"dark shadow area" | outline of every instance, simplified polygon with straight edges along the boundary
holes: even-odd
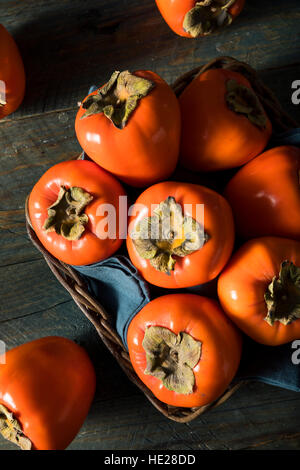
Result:
[[[158,28],[164,29],[164,24],[160,20],[160,15],[150,2],[122,2],[103,1],[96,3],[89,0],[84,2],[75,0],[71,2],[57,2],[55,11],[47,6],[36,10],[37,14],[32,16],[30,20],[16,28],[13,34],[21,52],[26,70],[27,80],[26,96],[22,106],[26,110],[26,114],[31,113],[76,106],[78,99],[83,99],[90,85],[94,83],[99,86],[106,81],[114,70],[124,69],[139,64],[145,64],[145,69],[150,56],[154,54],[153,37],[153,28]],[[160,53],[165,46],[163,41],[159,46]]]

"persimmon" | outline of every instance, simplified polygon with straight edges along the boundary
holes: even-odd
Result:
[[[262,152],[267,144],[272,132],[272,125],[250,83],[242,74],[226,69],[217,68],[208,70],[195,77],[182,93],[179,98],[182,120],[181,155],[181,164],[189,169],[199,171],[210,171],[221,170],[241,166]]]
[[[14,112],[20,105],[23,99],[25,91],[25,74],[23,62],[18,48],[12,36],[8,32],[3,25],[0,24],[0,119]]]
[[[218,282],[218,293],[221,304],[225,312],[240,329],[257,342],[268,345],[276,346],[300,338],[300,242],[288,239],[273,237],[264,237],[251,240],[244,244],[233,256],[220,276]]]
[[[87,96],[83,101],[76,116],[75,127],[77,137],[81,146],[90,158],[124,182],[133,186],[142,187],[167,178],[172,174],[178,161],[180,133],[180,113],[178,101],[171,87],[161,78],[153,72],[147,71],[139,71],[132,73],[125,71],[114,73],[108,82],[103,87]]]
[[[121,246],[123,239],[119,235],[119,198],[126,194],[120,183],[110,174],[91,161],[74,160],[63,162],[55,165],[46,171],[31,191],[28,201],[28,212],[31,224],[37,236],[46,249],[59,260],[72,265],[83,265],[96,263],[112,255]],[[113,219],[114,225],[109,227],[106,211],[108,207],[114,208]]]
[[[232,380],[236,372],[240,361],[242,341],[240,333],[222,311],[217,302],[211,299],[192,294],[172,294],[159,297],[149,303],[134,317],[129,326],[127,336],[130,359],[136,372],[139,377],[158,399],[172,406],[187,407],[196,407],[205,405],[217,399],[226,389]]]
[[[129,220],[129,225],[127,241],[127,249],[132,262],[146,281],[157,286],[169,288],[187,287],[205,283],[215,278],[223,268],[231,255],[234,239],[234,231],[233,220],[230,206],[224,198],[214,191],[206,187],[193,184],[173,182],[169,181],[151,186],[140,195],[132,209],[132,214]]]
[[[95,392],[96,380],[94,368],[85,350],[72,341],[62,337],[51,336],[35,340],[9,350],[5,355],[4,360],[0,362],[0,432],[5,438],[18,445],[25,450],[64,450],[75,437],[83,423],[89,410]]]
[[[201,1],[193,0],[156,0],[157,7],[166,22],[173,31],[177,34],[184,37],[194,38],[208,35],[222,27],[229,25],[240,14],[244,7],[245,0],[205,0]]]
[[[243,239],[265,236],[277,236],[300,240],[300,190],[299,186],[300,158],[300,149],[292,146],[281,146],[270,149],[258,156],[248,163],[238,171],[228,184],[224,193],[233,210],[237,232]]]

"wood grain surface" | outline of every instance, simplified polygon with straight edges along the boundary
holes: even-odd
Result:
[[[51,165],[73,157],[81,151],[74,132],[74,122],[78,102],[85,96],[90,84],[103,84],[114,70],[136,70],[141,68],[154,70],[171,83],[181,74],[219,55],[230,55],[247,62],[259,71],[260,75],[276,94],[284,107],[295,119],[300,119],[300,107],[291,103],[291,83],[300,78],[299,0],[248,0],[245,10],[231,27],[210,37],[195,40],[180,38],[169,29],[160,16],[153,0],[0,0],[0,21],[15,37],[23,56],[27,75],[27,89],[24,102],[18,111],[0,122],[0,337],[9,348],[43,336],[59,335],[71,338],[86,348],[95,366],[97,374],[97,393],[88,417],[69,449],[149,449],[174,450],[211,449],[300,449],[300,396],[296,393],[257,383],[251,383],[239,390],[228,402],[188,424],[174,423],[163,417],[130,382],[98,338],[96,333],[63,288],[56,280],[40,255],[27,239],[24,222],[24,200],[36,181]],[[0,438],[0,450],[13,449],[12,445]]]

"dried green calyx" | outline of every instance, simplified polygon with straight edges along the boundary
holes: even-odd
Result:
[[[232,23],[232,17],[228,11],[232,5],[237,1],[235,0],[204,0],[202,1],[196,2],[195,6],[185,15],[183,23],[183,29],[190,34],[193,38],[208,35],[220,28],[228,25]]]
[[[146,79],[132,74],[128,71],[121,72],[117,71],[112,74],[109,81],[102,88],[98,90],[96,94],[91,95],[82,103],[82,107],[87,111],[80,117],[83,119],[89,116],[99,113],[103,113],[117,128],[122,129],[126,126],[128,120],[142,98],[148,95],[155,85],[152,81]]]
[[[68,240],[78,240],[85,230],[85,226],[88,222],[88,216],[84,213],[82,213],[85,207],[92,201],[93,197],[81,188],[77,187],[72,187],[68,189],[63,186],[60,189],[58,197],[54,204],[51,205],[48,209],[48,217],[45,222],[43,228],[48,232],[54,231]]]
[[[227,105],[230,109],[236,113],[241,114],[248,118],[249,121],[261,129],[265,129],[267,122],[267,118],[263,108],[256,94],[249,88],[245,86],[240,84],[234,79],[231,79],[226,82],[226,93],[225,97]]]
[[[292,262],[284,261],[281,265],[279,275],[278,277],[274,277],[267,290],[264,297],[267,305],[268,312],[265,318],[264,318],[271,327],[277,320],[284,325],[287,325],[295,320],[300,318],[300,267],[295,266]]]
[[[156,270],[169,274],[174,268],[176,261],[173,256],[183,257],[189,255],[202,248],[203,244],[208,240],[208,236],[204,232],[203,227],[195,220],[191,217],[183,215],[181,204],[176,203],[174,197],[168,197],[165,201],[161,202],[153,212],[153,216],[141,219],[136,225],[131,237],[138,253],[144,259],[149,259],[151,264]]]
[[[151,326],[146,329],[142,345],[146,353],[146,357],[147,365],[144,373],[158,378],[167,389],[182,394],[192,394],[195,383],[195,378],[193,369],[199,362],[201,355],[201,342],[196,340],[186,332],[181,332],[177,335],[166,328],[157,326]]]
[[[7,409],[4,405],[0,404],[0,432],[4,438],[8,440],[13,443],[17,444],[22,450],[32,450],[32,444],[30,440],[25,436],[19,423],[12,413]]]

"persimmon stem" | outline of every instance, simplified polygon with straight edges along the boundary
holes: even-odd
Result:
[[[60,189],[57,200],[48,208],[48,217],[45,222],[43,228],[48,232],[54,231],[68,240],[78,240],[85,230],[85,226],[88,222],[88,216],[84,213],[82,213],[85,207],[92,201],[93,197],[81,188],[77,187],[72,187],[68,189],[63,186]]]
[[[256,94],[251,89],[244,85],[240,84],[234,79],[231,79],[226,82],[226,92],[225,97],[228,108],[234,112],[238,114],[244,115],[250,122],[262,130],[266,128],[267,122],[267,118],[263,108]]]
[[[17,445],[23,450],[32,450],[32,444],[29,438],[26,437],[23,432],[20,424],[14,416],[4,405],[0,404],[0,432],[4,438]]]
[[[196,340],[189,334],[185,332],[181,332],[177,335],[168,329],[160,326],[151,326],[146,329],[142,345],[146,353],[147,366],[144,372],[147,375],[151,375],[161,380],[163,385],[170,390],[182,394],[192,394],[195,383],[195,378],[193,369],[200,360],[202,343]]]
[[[224,2],[216,0],[203,0],[196,3],[192,9],[188,11],[184,18],[183,25],[183,29],[193,37],[204,36],[210,34],[221,27],[229,25],[232,21],[232,17],[228,11],[232,5],[237,1],[235,0],[229,0]]]
[[[203,227],[195,220],[191,217],[185,216],[182,211],[182,207],[175,201],[174,197],[168,197],[165,201],[161,202],[154,211],[153,216],[143,218],[136,226],[131,236],[136,249],[141,258],[149,259],[151,264],[156,270],[169,274],[174,270],[176,260],[173,256],[183,257],[191,254],[200,249],[208,239],[208,235],[204,231]]]
[[[287,325],[300,318],[300,267],[295,266],[292,262],[284,261],[281,265],[278,277],[275,276],[269,286],[264,296],[268,311],[265,320],[272,327],[277,320],[284,325]]]
[[[126,125],[133,112],[137,107],[140,100],[146,96],[154,88],[155,84],[149,80],[132,74],[128,71],[119,72],[115,71],[108,82],[94,94],[90,95],[82,104],[82,108],[86,110],[80,119],[84,119],[96,114],[102,113],[119,129],[123,129]]]

